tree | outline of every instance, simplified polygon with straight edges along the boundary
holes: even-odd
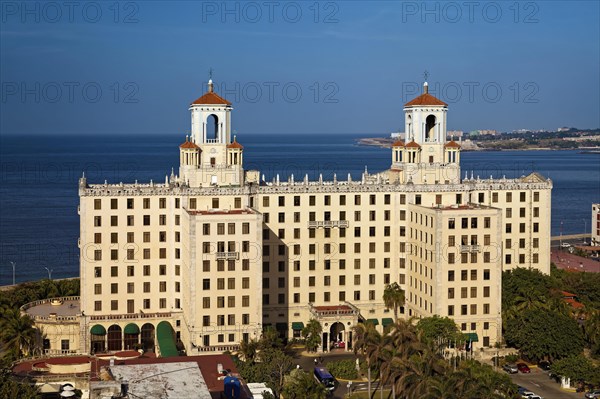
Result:
[[[265,376],[267,385],[274,391],[275,397],[279,397],[283,390],[286,375],[293,369],[293,359],[285,354],[281,349],[267,349],[260,352],[259,359],[265,368]]]
[[[454,344],[459,341],[463,340],[462,335],[454,321],[447,317],[441,317],[435,314],[434,316],[425,318],[419,320],[416,326],[417,331],[420,333],[422,340],[432,346],[438,353],[450,343]]]
[[[596,356],[600,355],[600,310],[594,310],[588,314],[584,324],[584,332],[586,340],[590,347],[592,355]]]
[[[0,398],[8,398],[31,399],[35,399],[39,398],[38,389],[26,383],[18,382],[12,379],[10,371],[7,369],[0,371]]]
[[[380,333],[376,330],[374,325],[370,323],[360,323],[353,327],[353,330],[355,335],[354,350],[355,354],[361,353],[365,356],[367,364],[368,392],[371,396],[371,370],[374,362],[376,365],[378,360],[377,353],[383,344],[383,338]]]
[[[405,293],[395,281],[394,283],[387,285],[384,290],[383,299],[384,303],[387,308],[393,308],[395,321],[398,321],[398,308],[405,306]]]
[[[253,339],[249,339],[251,340],[241,342],[239,352],[242,356],[244,361],[254,363],[256,359],[258,352],[259,346],[260,346],[259,342]]]
[[[272,326],[268,326],[264,328],[260,341],[259,339],[258,349],[263,350],[272,349],[276,348],[281,349],[283,346],[283,342],[280,337],[278,332]]]
[[[285,398],[294,399],[326,399],[328,392],[324,385],[319,383],[308,373],[300,369],[295,369],[290,372],[289,376],[286,377],[283,392]]]
[[[320,323],[315,319],[310,319],[306,326],[302,329],[301,333],[305,340],[305,344],[309,352],[313,352],[317,350],[317,349],[321,343],[321,339],[322,327]]]
[[[33,320],[27,315],[22,315],[19,309],[9,308],[4,311],[2,319],[0,319],[0,338],[3,348],[10,352],[17,358],[30,353],[34,348],[36,341],[37,330],[33,326]]]
[[[594,363],[583,355],[577,355],[564,358],[555,362],[551,367],[552,371],[557,374],[571,379],[577,381],[584,381],[595,385],[600,383],[600,367],[594,365]]]
[[[584,343],[582,331],[575,320],[563,314],[551,311],[543,311],[539,309],[531,309],[514,318],[508,319],[506,324],[505,339],[509,345],[514,345],[524,355],[533,360],[537,360],[545,358],[558,359],[582,352]]]

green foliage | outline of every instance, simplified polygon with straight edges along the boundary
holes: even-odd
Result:
[[[28,355],[34,350],[39,343],[38,334],[38,330],[33,327],[33,320],[27,315],[22,315],[19,309],[11,308],[3,310],[3,316],[0,320],[0,341],[2,348],[10,354],[11,358],[15,359],[19,358],[23,355]]]
[[[283,348],[283,342],[278,333],[272,326],[268,326],[264,328],[260,341],[259,339],[258,349],[262,350],[275,349],[279,349]]]
[[[572,356],[561,359],[552,364],[551,369],[554,373],[571,379],[575,381],[584,381],[596,385],[600,385],[600,367],[594,365],[591,360],[582,355],[578,355],[576,356]]]
[[[315,319],[310,319],[306,326],[303,329],[301,333],[305,340],[305,344],[308,351],[315,351],[321,343],[321,339],[322,327],[320,323]]]
[[[572,355],[581,353],[584,346],[583,335],[576,321],[572,318],[563,314],[551,311],[546,311],[538,309],[530,309],[515,317],[508,319],[506,326],[505,339],[508,344],[519,348],[522,354],[532,360],[537,360],[547,357],[551,359],[558,359]]]
[[[395,281],[394,283],[387,285],[384,290],[383,299],[384,303],[387,308],[392,308],[394,312],[394,320],[397,321],[398,319],[398,308],[405,306],[405,293]]]
[[[324,399],[327,397],[328,393],[325,387],[317,382],[310,374],[299,369],[293,369],[286,378],[283,390],[283,394],[286,399]]]
[[[450,381],[451,386],[461,390],[463,392],[456,398],[465,399],[510,398],[518,398],[517,391],[517,386],[513,383],[508,375],[496,372],[490,365],[480,363],[477,361],[469,360],[460,363],[458,370],[450,373],[445,378]]]
[[[515,306],[521,310],[536,307],[536,302],[541,303],[545,303],[550,295],[550,289],[556,287],[556,281],[550,276],[546,275],[535,269],[516,268],[503,272],[502,281],[502,308],[506,311]]]
[[[450,342],[457,342],[464,341],[463,334],[459,331],[458,327],[454,321],[447,317],[441,317],[435,314],[434,316],[420,319],[416,326],[417,330],[421,334],[421,338],[426,342],[436,348],[441,346],[445,347]]]
[[[284,377],[293,369],[293,359],[285,354],[280,348],[267,348],[260,351],[255,362],[243,361],[236,357],[233,358],[240,375],[248,382],[265,382],[268,387],[272,389],[277,398],[282,391],[284,384]]]
[[[26,383],[18,382],[12,379],[9,371],[3,370],[0,375],[0,398],[8,398],[31,399],[38,399],[38,389]]]
[[[509,354],[504,357],[504,363],[515,363],[518,359],[519,361],[519,355],[517,354]]]
[[[46,279],[38,281],[20,284],[9,290],[5,291],[0,291],[0,305],[18,308],[27,303],[43,299],[66,296],[78,296],[80,293],[80,283],[79,279],[61,280],[51,280]]]
[[[600,273],[574,272],[568,272],[562,269],[552,268],[551,274],[562,290],[575,293],[580,301],[585,304],[587,308],[591,308],[600,310]]]
[[[334,377],[349,380],[353,380],[358,378],[358,372],[356,369],[356,362],[350,359],[327,363],[327,368]]]

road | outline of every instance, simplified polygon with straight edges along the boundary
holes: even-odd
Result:
[[[569,392],[561,389],[560,384],[549,378],[547,372],[537,368],[532,368],[531,373],[527,374],[518,373],[510,375],[510,377],[513,382],[546,399],[553,399],[584,398],[584,393],[579,393]]]

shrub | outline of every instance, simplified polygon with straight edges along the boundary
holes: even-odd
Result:
[[[327,364],[327,368],[334,377],[344,379],[350,380],[358,378],[358,373],[356,369],[356,365],[355,361],[348,359],[349,360],[344,360],[333,362]]]

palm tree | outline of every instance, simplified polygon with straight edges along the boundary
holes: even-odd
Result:
[[[394,312],[395,321],[398,321],[398,308],[405,306],[405,293],[395,281],[394,283],[387,285],[384,290],[383,299],[384,303],[387,308],[393,308]]]
[[[254,363],[256,359],[258,353],[259,345],[259,341],[252,339],[247,341],[241,341],[240,346],[239,352],[242,356],[244,361],[247,362]]]
[[[354,333],[354,350],[355,354],[360,353],[365,355],[367,366],[368,390],[370,396],[371,394],[371,366],[377,363],[378,357],[378,353],[383,341],[381,334],[377,331],[372,323],[360,323],[353,327]]]
[[[20,309],[10,308],[4,311],[3,317],[0,321],[0,339],[4,348],[8,351],[12,352],[17,358],[29,354],[34,348],[36,340],[37,331],[33,326],[33,320],[27,315],[21,314]]]
[[[306,347],[309,352],[316,351],[321,342],[321,338],[322,328],[321,324],[315,319],[310,319],[306,326],[302,329],[301,333],[305,340]]]

